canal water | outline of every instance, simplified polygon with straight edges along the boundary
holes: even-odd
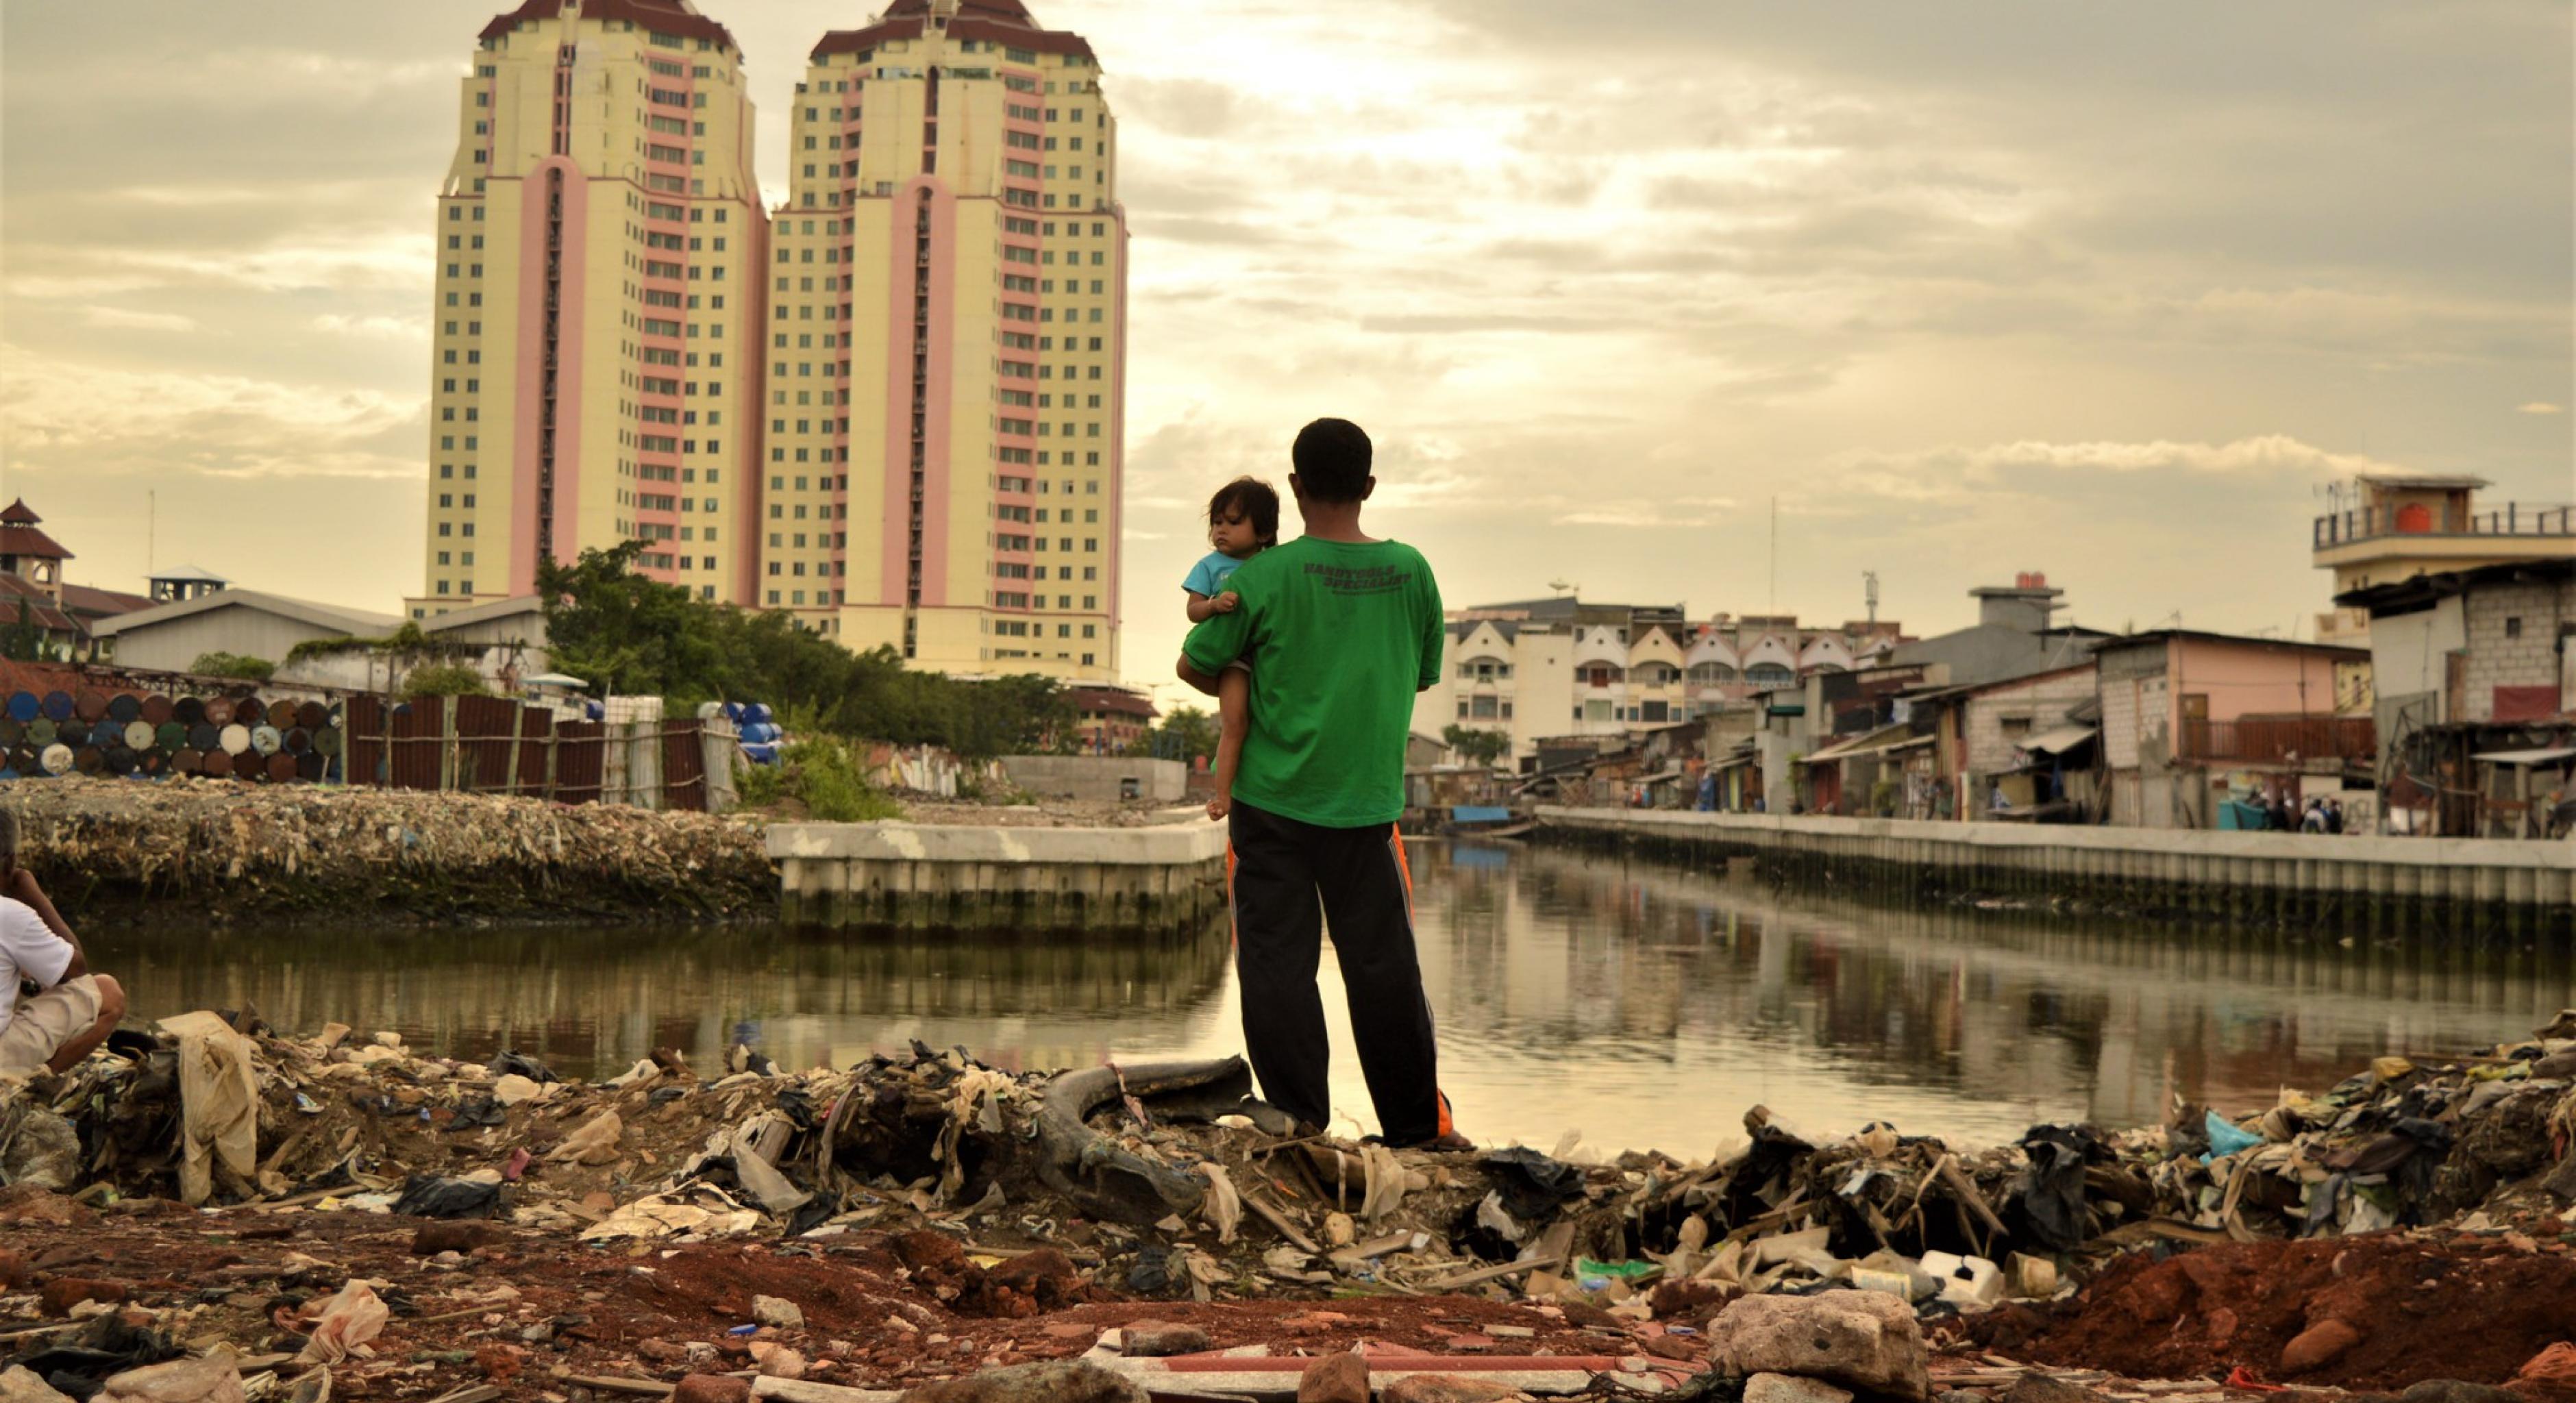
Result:
[[[1741,1134],[1743,1111],[1760,1102],[1812,1134],[1845,1134],[1873,1120],[1975,1144],[2010,1140],[2032,1122],[2087,1119],[2116,1127],[2160,1121],[2176,1096],[2239,1111],[2271,1105],[2283,1087],[2322,1089],[2383,1053],[2445,1054],[2521,1036],[2576,1000],[2576,964],[2565,949],[2514,952],[2328,941],[1952,910],[1910,911],[1776,894],[1754,880],[1540,848],[1429,843],[1414,847],[1421,960],[1442,1043],[1442,1074],[1464,1130],[1480,1140],[1554,1145],[1570,1131],[1600,1149],[1653,1147],[1694,1158]],[[291,928],[202,933],[99,931],[94,960],[125,979],[138,1016],[251,1004],[279,1028],[310,1031],[331,1020],[399,1032],[412,1045],[476,1059],[511,1046],[572,1075],[612,1075],[659,1046],[680,1047],[704,1068],[744,1041],[788,1065],[844,1064],[918,1040],[1020,1070],[1238,1051],[1238,1007],[1225,931],[1156,943],[1031,943],[970,934],[863,937],[750,928],[567,928],[403,931]],[[1336,1113],[1373,1130],[1328,950],[1322,977],[1334,1021]]]

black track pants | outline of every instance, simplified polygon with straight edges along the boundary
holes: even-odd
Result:
[[[1266,1099],[1291,1115],[1319,1127],[1330,1124],[1328,1033],[1316,981],[1323,924],[1328,921],[1346,990],[1359,1057],[1384,1137],[1397,1145],[1418,1142],[1448,1131],[1437,1086],[1435,1039],[1414,943],[1409,871],[1393,824],[1352,829],[1324,828],[1269,813],[1236,799],[1231,808],[1229,869],[1244,1029],[1249,1059]]]

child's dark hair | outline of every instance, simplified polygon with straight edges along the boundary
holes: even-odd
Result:
[[[1275,489],[1260,479],[1244,475],[1220,488],[1210,500],[1207,516],[1211,524],[1239,510],[1254,527],[1259,543],[1266,548],[1277,544],[1280,513],[1280,499]]]
[[[1356,424],[1337,418],[1322,418],[1308,424],[1299,432],[1292,449],[1292,460],[1305,496],[1315,500],[1334,503],[1357,502],[1364,497],[1370,480],[1373,451],[1370,439]]]

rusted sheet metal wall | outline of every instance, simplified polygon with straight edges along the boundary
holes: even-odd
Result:
[[[206,695],[149,690],[123,675],[19,667],[8,679],[27,686],[0,686],[0,781],[69,773],[149,779],[181,774],[251,783],[342,782],[358,786],[518,795],[567,803],[615,802],[702,811],[710,804],[704,722],[650,720],[618,725],[558,720],[553,709],[494,697],[425,698],[399,703],[375,694],[319,698],[234,684]],[[605,792],[610,745],[634,747],[618,753],[649,787],[631,794]]]

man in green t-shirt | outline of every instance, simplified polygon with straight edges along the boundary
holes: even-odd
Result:
[[[1305,426],[1293,444],[1291,485],[1306,533],[1247,559],[1227,582],[1240,604],[1197,625],[1187,638],[1178,673],[1201,692],[1216,694],[1216,675],[1238,660],[1251,669],[1250,723],[1228,813],[1230,883],[1244,1029],[1250,1061],[1268,1100],[1310,1127],[1330,1121],[1327,1027],[1315,982],[1323,923],[1330,923],[1360,1059],[1385,1141],[1396,1146],[1473,1147],[1455,1132],[1437,1078],[1435,1038],[1414,944],[1409,874],[1395,824],[1404,806],[1403,769],[1415,694],[1440,679],[1445,620],[1430,566],[1413,548],[1362,533],[1360,511],[1374,489],[1371,441],[1354,423],[1326,418]]]

